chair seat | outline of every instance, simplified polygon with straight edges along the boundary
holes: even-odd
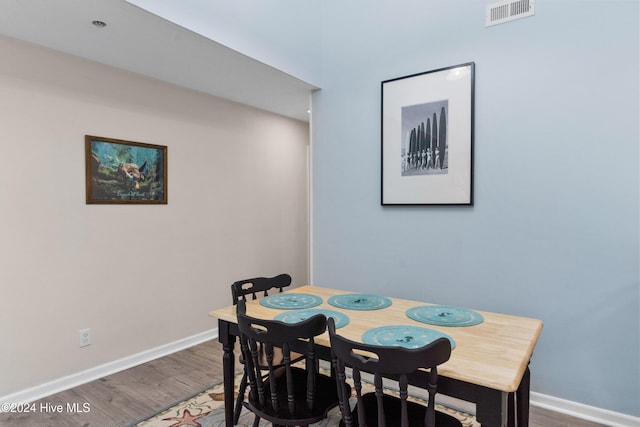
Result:
[[[286,390],[286,375],[279,375],[276,379],[276,387],[278,391],[278,411],[274,411],[269,393],[265,393],[265,404],[261,405],[256,394],[250,391],[248,401],[244,403],[247,408],[262,418],[269,420],[278,419],[277,424],[288,425],[308,425],[326,418],[328,410],[338,405],[337,389],[335,379],[321,374],[316,374],[316,389],[323,392],[316,394],[313,408],[307,408],[306,400],[307,371],[296,367],[291,367],[295,393],[295,409],[292,413],[289,409]],[[270,389],[270,383],[268,379],[264,382],[265,391]]]
[[[401,401],[397,398],[384,393],[383,398],[386,426],[392,427],[400,426],[401,421]],[[409,427],[423,427],[426,407],[415,402],[407,401],[407,406],[409,423]],[[371,392],[363,395],[363,402],[367,421],[369,425],[378,426],[378,420],[377,403],[375,393]],[[435,427],[462,427],[461,422],[454,417],[436,410],[435,415],[436,418]],[[351,412],[353,425],[358,425],[357,406]],[[340,426],[345,426],[341,420]]]

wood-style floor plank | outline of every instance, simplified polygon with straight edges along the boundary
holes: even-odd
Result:
[[[34,413],[15,414],[9,413],[0,413],[0,426],[7,427],[121,427],[148,416],[212,384],[222,382],[222,346],[215,339],[193,347],[45,398],[34,403],[37,409],[46,404],[63,406],[64,412],[59,414],[38,410]],[[532,406],[530,420],[530,427],[607,427],[601,424],[586,421]],[[75,404],[79,405],[88,404],[89,411],[84,413],[70,413],[66,411],[67,404]]]

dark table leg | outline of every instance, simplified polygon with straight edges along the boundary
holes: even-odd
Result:
[[[481,391],[479,388],[476,398],[476,420],[484,427],[504,427],[508,425],[508,393],[486,388],[482,388]]]
[[[530,393],[530,371],[527,366],[516,394],[515,402],[517,418],[517,427],[529,427],[529,415]]]
[[[509,393],[508,396],[508,420],[507,427],[517,427],[516,422],[516,411],[515,406],[516,394],[514,393]]]
[[[224,391],[225,427],[233,427],[234,423],[234,383],[235,361],[234,348],[236,339],[235,335],[231,334],[229,328],[230,326],[228,322],[219,319],[219,340],[223,346],[223,369]]]
[[[486,389],[479,390],[476,397],[476,417],[483,427],[500,427],[504,426],[513,427],[529,427],[530,378],[530,372],[528,366],[524,373],[519,386],[515,393],[504,393],[496,390]]]

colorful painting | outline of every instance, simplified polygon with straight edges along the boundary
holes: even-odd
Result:
[[[167,146],[162,146],[86,135],[85,140],[86,186],[86,204],[167,204]]]

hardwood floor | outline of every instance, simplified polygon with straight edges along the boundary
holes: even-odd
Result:
[[[120,427],[146,417],[169,405],[210,385],[222,381],[222,346],[216,341],[210,341],[182,351],[45,398],[35,403],[36,412],[19,414],[7,413],[0,414],[0,426],[7,427]],[[581,420],[532,406],[531,410],[530,427],[603,427],[603,425]],[[57,405],[62,405],[62,414],[46,410],[47,406],[52,409]],[[77,404],[78,411],[67,411],[67,405]]]
[[[71,389],[45,398],[35,403],[36,412],[21,414],[0,414],[0,427],[109,427],[123,426],[148,416],[163,408],[192,394],[222,379],[221,346],[217,341],[210,341],[205,343]],[[67,413],[66,408],[68,403],[88,404],[89,412]],[[41,405],[63,405],[63,414],[40,411]]]

